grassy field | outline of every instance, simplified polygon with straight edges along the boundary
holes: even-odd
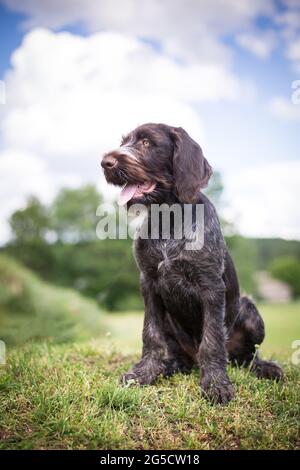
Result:
[[[265,357],[274,357],[283,362],[286,375],[282,382],[259,381],[246,370],[228,369],[236,390],[236,398],[226,407],[212,406],[200,395],[198,374],[196,370],[189,376],[178,374],[168,380],[161,378],[153,387],[120,387],[118,378],[138,357],[141,345],[142,316],[140,312],[107,314],[99,310],[96,304],[83,298],[73,291],[55,288],[42,282],[28,271],[9,260],[0,257],[0,338],[7,341],[7,364],[0,366],[0,448],[5,449],[125,449],[287,449],[300,448],[300,367],[291,364],[292,342],[300,337],[300,304],[278,305],[259,305],[266,323],[267,337],[261,352]]]
[[[283,358],[290,359],[292,351],[291,345],[295,339],[300,339],[300,301],[288,304],[262,304],[258,306],[265,322],[266,336],[261,349],[263,353],[269,356],[274,355],[278,358]]]
[[[300,302],[285,304],[258,304],[258,307],[265,321],[266,335],[264,342],[261,348],[262,353],[268,357],[272,357],[289,360],[293,351],[292,342],[296,339],[300,339]],[[109,315],[104,318],[104,329],[106,333],[105,345],[109,348],[113,347],[126,353],[136,353],[141,350],[141,336],[143,321],[143,316],[141,312],[124,313],[120,312]]]
[[[300,369],[289,365],[285,365],[286,377],[282,383],[260,381],[246,371],[229,368],[229,372],[237,391],[236,398],[226,407],[212,406],[200,396],[197,371],[188,376],[178,374],[170,379],[160,379],[155,386],[126,388],[119,385],[118,377],[137,358],[132,355],[124,356],[117,352],[104,352],[102,344],[95,341],[90,343],[63,345],[35,344],[17,348],[9,354],[8,364],[0,369],[0,448],[5,449],[82,449],[86,448],[99,449],[150,449],[291,449],[300,447],[299,422],[300,418],[299,401]]]
[[[299,304],[285,305],[283,314],[280,306],[261,306],[268,332],[263,354],[285,360],[286,379],[280,383],[258,380],[247,371],[230,368],[229,372],[237,392],[236,399],[226,407],[209,405],[200,395],[196,369],[189,377],[179,374],[169,379],[160,379],[155,386],[123,388],[119,385],[118,378],[138,357],[143,316],[139,313],[104,315],[104,335],[87,343],[72,343],[67,345],[41,344],[29,344],[9,350],[7,366],[0,368],[0,448],[9,449],[37,448],[48,449],[66,448],[131,449],[285,449],[300,448],[300,368],[290,364],[291,342],[299,336]],[[281,315],[285,315],[285,326],[280,322]]]

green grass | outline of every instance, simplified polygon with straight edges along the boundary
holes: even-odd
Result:
[[[155,386],[123,388],[119,385],[118,378],[138,357],[137,353],[141,347],[142,314],[138,312],[126,314],[118,313],[102,316],[103,330],[107,333],[90,342],[64,345],[44,344],[29,344],[8,349],[7,365],[0,368],[0,448],[7,449],[65,449],[125,449],[287,449],[300,448],[300,405],[299,401],[300,383],[300,368],[290,364],[291,342],[299,336],[299,303],[281,306],[261,305],[260,309],[267,324],[267,338],[263,353],[267,356],[273,355],[278,359],[286,358],[284,366],[286,377],[281,383],[258,380],[246,370],[229,368],[229,373],[236,389],[236,399],[226,407],[212,406],[200,396],[198,373],[196,369],[189,377],[179,374],[169,379],[161,378]]]
[[[106,314],[100,311],[95,303],[84,298],[72,291],[51,286],[41,281],[31,273],[7,258],[0,256],[0,339],[7,341],[7,364],[0,366],[0,449],[125,449],[287,449],[300,448],[299,422],[300,367],[291,365],[292,342],[300,337],[300,304],[276,305],[259,305],[265,321],[267,334],[262,351],[263,355],[284,361],[285,379],[279,383],[258,380],[247,371],[229,368],[229,373],[236,389],[236,398],[226,407],[212,406],[200,395],[198,370],[187,376],[178,374],[169,379],[160,378],[154,386],[129,388],[120,386],[118,380],[121,373],[137,360],[141,347],[142,316],[141,312]]]
[[[263,317],[265,323],[266,335],[265,339],[261,348],[263,355],[270,357],[275,357],[289,360],[293,351],[292,344],[295,339],[300,339],[300,302],[295,302],[286,304],[258,304],[259,310]],[[121,349],[127,353],[135,353],[141,350],[141,336],[143,321],[143,316],[141,312],[120,313],[111,314],[104,317],[104,329],[107,334],[107,339],[105,343],[108,347],[112,345],[117,349]]]
[[[266,336],[262,348],[263,353],[270,355],[274,354],[278,357],[290,358],[292,351],[291,345],[295,339],[300,340],[300,302],[293,302],[295,303],[283,304],[262,304],[258,306],[265,322]]]
[[[53,286],[41,280],[30,271],[4,255],[0,255],[0,339],[9,344],[21,344],[31,340],[46,340],[56,342],[68,342],[76,340],[85,340],[100,334],[102,330],[102,321],[103,313],[94,301],[84,298],[71,289],[64,289]]]
[[[94,342],[77,345],[64,345],[34,344],[16,348],[9,353],[7,366],[0,368],[0,449],[125,449],[288,449],[299,448],[300,441],[299,426],[300,417],[299,400],[300,369],[290,365],[285,365],[286,379],[280,383],[259,380],[244,370],[228,369],[237,391],[236,398],[226,407],[212,406],[203,399],[199,392],[197,370],[188,376],[178,374],[169,379],[160,379],[155,386],[126,388],[119,385],[118,376],[136,360],[135,356],[123,356],[117,352],[104,352],[101,343]]]

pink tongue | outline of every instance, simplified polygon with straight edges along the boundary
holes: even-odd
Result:
[[[138,185],[130,184],[132,185],[126,184],[124,188],[123,188],[121,192],[118,200],[118,204],[121,206],[126,204],[134,195],[138,187]]]

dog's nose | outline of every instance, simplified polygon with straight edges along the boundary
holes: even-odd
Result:
[[[115,167],[117,163],[117,159],[114,156],[110,155],[105,155],[102,160],[101,162],[101,166],[105,169],[111,169]]]

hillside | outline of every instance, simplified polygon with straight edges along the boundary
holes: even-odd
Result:
[[[94,301],[85,298],[71,290],[52,286],[41,280],[33,273],[8,257],[0,254],[0,338],[9,345],[20,344],[30,340],[47,340],[59,343],[88,339],[99,334],[102,329],[102,322],[103,314]]]

